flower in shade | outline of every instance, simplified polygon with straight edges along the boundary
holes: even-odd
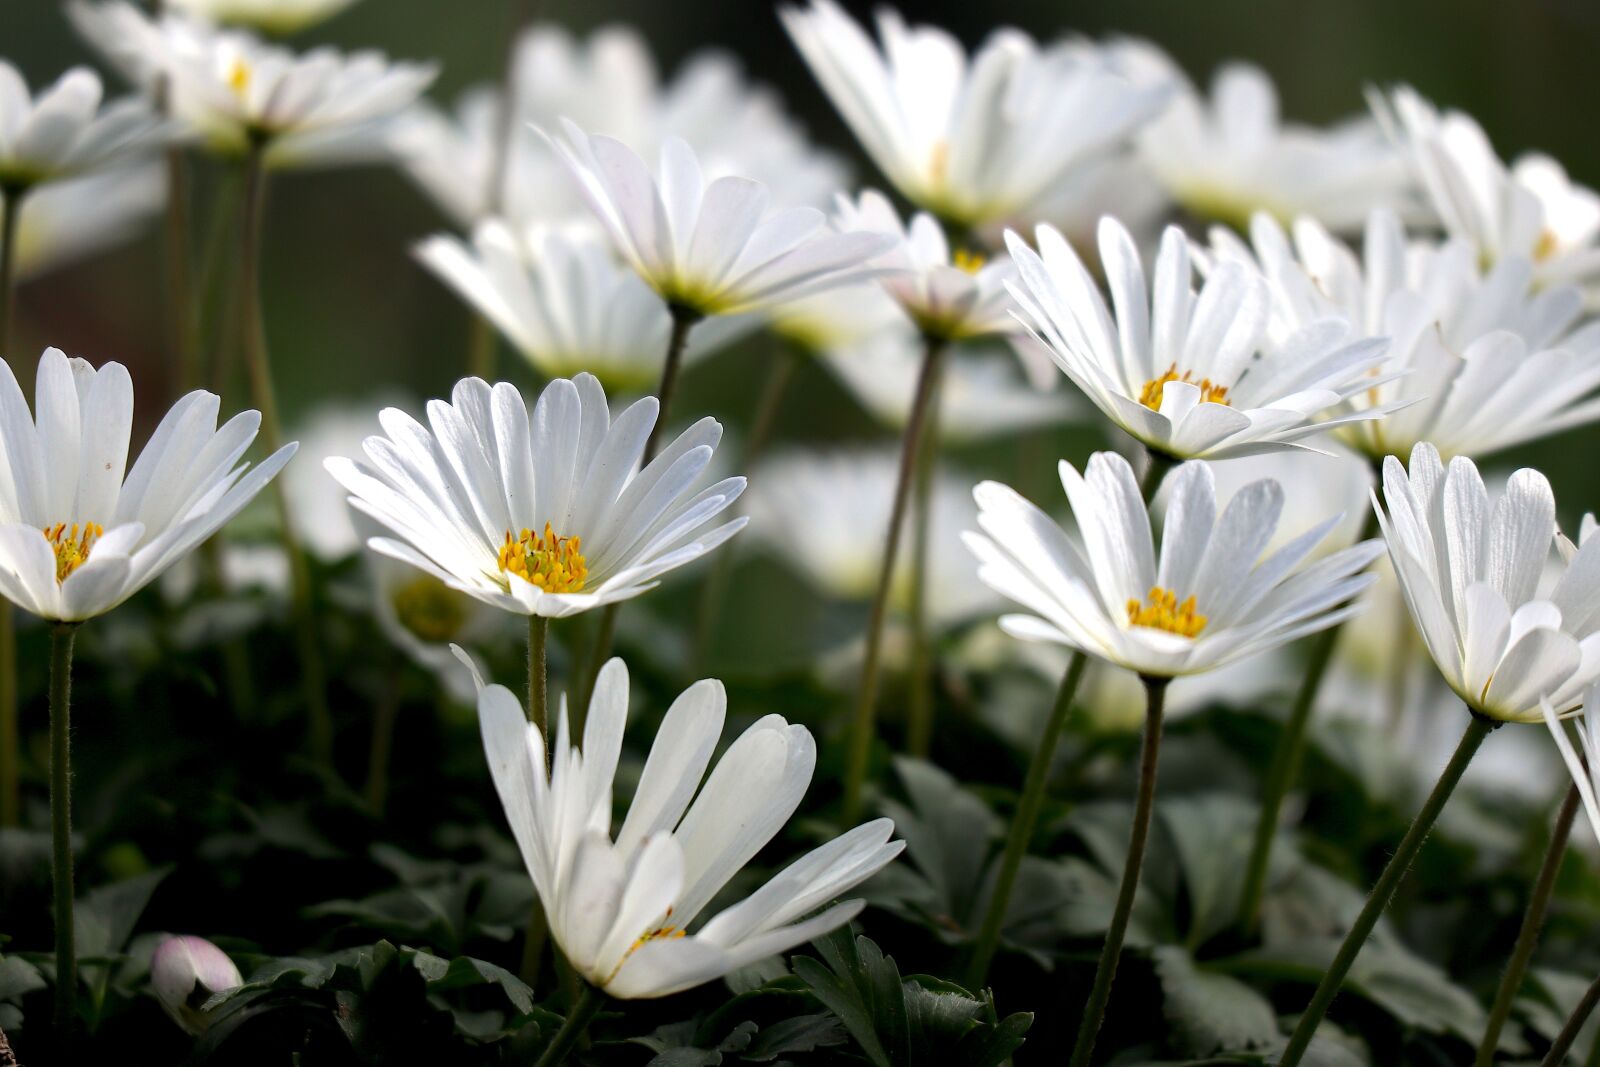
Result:
[[[603,388],[591,374],[549,383],[530,417],[516,387],[469,377],[456,385],[451,402],[429,402],[426,426],[396,408],[385,409],[379,417],[386,434],[367,438],[364,462],[332,457],[324,466],[351,493],[351,504],[383,525],[392,536],[373,538],[367,544],[493,606],[518,614],[562,617],[648,592],[665,572],[699,558],[745,526],[744,518],[703,529],[744,491],[745,479],[731,476],[694,493],[693,488],[710,463],[723,428],[714,419],[703,418],[665,447],[641,472],[635,470],[659,411],[658,400],[647,396],[612,418]]]
[[[1374,211],[1368,222],[1360,256],[1310,219],[1296,221],[1290,238],[1274,220],[1259,214],[1250,225],[1251,247],[1227,230],[1213,233],[1213,256],[1261,268],[1272,290],[1270,334],[1281,339],[1320,321],[1341,317],[1359,336],[1388,339],[1384,379],[1349,397],[1352,409],[1390,408],[1383,420],[1348,422],[1337,431],[1347,444],[1373,457],[1405,454],[1425,440],[1445,454],[1483,455],[1594,420],[1600,413],[1600,324],[1584,321],[1582,295],[1571,285],[1539,285],[1529,260],[1509,255],[1485,271],[1469,243],[1456,238],[1439,245],[1409,242],[1399,218],[1387,211]]]
[[[586,226],[533,225],[520,235],[503,221],[491,220],[478,225],[469,244],[451,235],[436,235],[418,245],[417,257],[479,312],[489,319],[539,372],[550,379],[590,371],[608,388],[639,393],[658,383],[672,319],[661,300],[628,266],[618,263],[603,236]],[[685,357],[690,360],[707,355],[759,326],[759,319],[748,315],[715,317],[693,331]]]
[[[1371,93],[1371,104],[1380,121],[1402,148],[1447,233],[1468,242],[1483,264],[1491,265],[1506,257],[1521,257],[1531,262],[1541,282],[1577,281],[1592,289],[1600,279],[1600,198],[1593,190],[1570,181],[1560,164],[1548,156],[1529,152],[1508,166],[1499,158],[1481,127],[1471,116],[1455,110],[1440,113],[1428,100],[1404,85],[1387,94]]]
[[[657,174],[623,142],[604,135],[587,133],[569,121],[563,121],[563,136],[551,140],[566,161],[589,206],[618,251],[669,305],[695,316],[723,315],[765,307],[870,277],[865,263],[888,249],[892,240],[882,234],[833,232],[821,210],[807,206],[770,209],[770,192],[759,182],[733,174],[708,181],[691,147],[673,136],[663,141]]]
[[[1037,229],[1038,253],[1013,231],[1006,236],[1020,276],[1008,285],[1024,321],[1070,379],[1112,421],[1156,453],[1178,459],[1220,459],[1301,446],[1300,441],[1346,423],[1378,418],[1391,409],[1386,405],[1350,410],[1347,400],[1372,386],[1386,350],[1384,340],[1351,336],[1352,329],[1338,317],[1313,323],[1276,345],[1264,346],[1269,311],[1268,286],[1256,270],[1234,261],[1218,265],[1196,294],[1188,241],[1177,227],[1167,230],[1153,266],[1153,282],[1148,286],[1139,255],[1126,229],[1109,217],[1101,223],[1099,249],[1112,300],[1109,309],[1093,277],[1065,239],[1050,226]]]
[[[253,498],[295,453],[291,443],[251,470],[239,462],[255,438],[261,417],[255,411],[242,412],[218,429],[219,397],[199,390],[183,397],[163,418],[130,471],[126,468],[133,415],[132,385],[126,369],[114,362],[97,369],[49,348],[39,362],[35,417],[7,363],[0,368],[0,439],[4,448],[0,499],[0,594],[25,610],[50,621],[82,621],[114,609],[219,529]]]
[[[908,27],[894,10],[880,11],[877,43],[833,0],[813,0],[809,7],[785,6],[779,11],[791,38],[853,133],[890,183],[917,206],[963,227],[1024,218],[1077,166],[1094,161],[1118,147],[1163,105],[1170,86],[1135,82],[1118,66],[1114,51],[1079,39],[1041,48],[1017,29],[1000,29],[969,59],[959,41],[932,25]]]
[[[164,198],[164,179],[160,165],[153,162],[79,176],[50,184],[30,193],[18,221],[16,264],[18,278],[30,278],[69,264],[135,238],[145,223],[159,210]],[[0,218],[4,217],[5,206],[0,203]]]
[[[150,979],[152,991],[163,1008],[179,1026],[192,1035],[197,1035],[206,1029],[209,1022],[201,1006],[212,995],[239,987],[243,979],[236,965],[220,948],[204,938],[184,935],[165,938],[156,948],[151,958]]]
[[[99,76],[87,68],[75,67],[34,96],[14,65],[0,59],[0,189],[14,191],[92,171],[152,152],[170,137],[169,129],[142,99],[128,98],[102,105],[103,89]]]
[[[1474,712],[1498,720],[1539,722],[1542,697],[1563,714],[1572,711],[1584,686],[1600,677],[1600,540],[1588,542],[1550,578],[1545,577],[1556,539],[1555,502],[1548,481],[1529,468],[1514,472],[1500,497],[1492,502],[1476,466],[1467,457],[1454,457],[1446,468],[1434,447],[1422,443],[1411,452],[1409,470],[1395,456],[1385,459],[1380,524],[1409,612],[1441,676]]]
[[[1376,542],[1366,541],[1307,562],[1316,546],[1341,523],[1341,515],[1330,516],[1272,551],[1267,550],[1281,517],[1284,493],[1278,482],[1266,478],[1243,487],[1219,514],[1212,468],[1204,463],[1186,463],[1168,476],[1169,493],[1158,553],[1149,515],[1130,464],[1116,453],[1096,453],[1082,474],[1063,461],[1059,470],[1080,536],[1075,540],[1043,512],[1006,486],[986,481],[974,490],[981,533],[969,533],[965,540],[980,562],[978,578],[1031,613],[1002,617],[1001,627],[1017,638],[1067,645],[1147,677],[1173,677],[1200,673],[1285,644],[1338,623],[1356,612],[1349,602],[1373,580],[1361,571],[1382,551]]]
[[[206,21],[246,26],[273,34],[293,33],[330,18],[352,5],[356,0],[166,0],[166,8]]]
[[[760,718],[733,742],[706,776],[725,721],[726,693],[721,683],[707,679],[688,688],[665,713],[627,813],[613,837],[612,794],[629,705],[629,676],[621,659],[613,659],[599,672],[579,750],[571,744],[565,701],[559,714],[547,773],[545,741],[507,688],[479,685],[479,714],[486,756],[508,821],[549,921],[550,933],[575,971],[587,982],[620,999],[652,998],[686,990],[813,939],[852,920],[865,905],[858,899],[833,904],[837,897],[879,871],[903,849],[888,818],[863,824],[801,857],[743,899],[699,921],[712,899],[776,835],[796,810],[813,776],[816,746],[809,731],[774,714]]]

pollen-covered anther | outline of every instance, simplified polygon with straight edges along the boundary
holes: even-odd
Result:
[[[1130,598],[1126,605],[1130,625],[1158,629],[1191,638],[1199,635],[1207,625],[1208,617],[1197,613],[1197,599],[1191,595],[1179,603],[1175,591],[1153,586],[1149,591],[1145,602]]]
[[[1229,405],[1229,386],[1213,383],[1208,377],[1194,382],[1191,370],[1179,374],[1174,363],[1161,375],[1144,383],[1138,399],[1140,404],[1152,410],[1160,411],[1165,386],[1168,382],[1179,381],[1196,385],[1200,391],[1200,402]]]
[[[551,593],[566,593],[582,591],[587,580],[587,564],[580,550],[580,537],[563,537],[556,534],[551,523],[547,522],[542,536],[524,528],[517,536],[508,530],[498,556],[500,572],[516,574],[543,591]]]
[[[63,523],[43,528],[43,535],[51,545],[56,558],[56,574],[58,582],[63,581],[86,562],[96,541],[104,534],[104,528],[98,523],[89,522],[81,524],[75,523],[70,525]]]
[[[987,263],[987,259],[982,253],[963,248],[957,248],[952,255],[952,265],[958,269],[970,275],[977,275]]]

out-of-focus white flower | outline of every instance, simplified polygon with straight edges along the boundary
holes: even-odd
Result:
[[[212,995],[243,985],[243,979],[237,967],[225,953],[210,942],[200,937],[184,935],[167,938],[158,945],[151,959],[150,981],[152,991],[163,1008],[176,1023],[191,1035],[199,1035],[210,1023],[200,1006]]]
[[[210,22],[241,25],[273,34],[290,34],[331,18],[353,4],[356,0],[165,0],[167,8]]]
[[[488,318],[544,377],[555,378],[589,371],[612,391],[638,392],[656,386],[672,326],[670,313],[658,295],[631,269],[617,261],[602,235],[585,226],[554,227],[536,223],[520,236],[501,220],[490,220],[477,226],[470,244],[450,235],[435,235],[417,246],[418,258],[478,311]],[[685,358],[691,362],[732,342],[760,325],[757,316],[716,316],[693,331]]]
[[[325,467],[352,494],[350,503],[389,529],[394,536],[371,539],[368,545],[495,607],[517,614],[562,617],[645,593],[668,571],[695,560],[744,527],[743,517],[706,530],[702,529],[745,489],[743,477],[727,478],[691,495],[720,438],[722,426],[709,417],[701,420],[664,448],[642,471],[634,472],[660,408],[654,396],[638,401],[612,419],[604,391],[593,375],[581,374],[571,380],[559,379],[546,386],[530,419],[520,393],[513,385],[468,378],[457,384],[451,402],[430,401],[427,427],[396,408],[379,414],[386,434],[365,441],[365,462],[329,458]]]
[[[1019,30],[999,29],[970,60],[959,41],[932,25],[908,27],[892,9],[879,12],[877,43],[833,0],[813,0],[809,7],[785,6],[779,12],[793,41],[864,149],[895,188],[920,207],[955,225],[1035,221],[1034,206],[1076,168],[1116,149],[1163,105],[1170,86],[1135,82],[1120,69],[1112,51],[1088,41],[1072,40],[1041,48]]]
[[[630,680],[621,659],[612,659],[597,676],[580,751],[571,745],[565,700],[557,717],[550,762],[554,773],[546,771],[546,743],[508,688],[479,684],[479,714],[486,756],[509,823],[549,921],[551,935],[582,979],[620,999],[656,998],[691,988],[817,937],[850,921],[864,906],[860,900],[830,903],[892,861],[905,844],[889,840],[894,824],[883,818],[861,825],[801,857],[748,896],[699,923],[699,917],[718,893],[791,818],[812,778],[816,748],[809,731],[772,714],[761,718],[734,741],[706,777],[725,720],[726,694],[720,682],[705,680],[690,687],[669,708],[653,743],[627,815],[613,838],[612,791],[628,712]]]
[[[1596,784],[1600,779],[1600,685],[1589,686],[1581,700],[1581,712],[1574,716],[1581,755],[1573,747],[1560,713],[1547,697],[1540,700],[1541,712],[1569,773],[1578,791],[1594,834],[1600,839],[1600,801],[1597,797]]]
[[[103,89],[99,76],[87,68],[75,67],[35,95],[12,64],[0,58],[0,187],[12,193],[149,155],[170,137],[170,129],[141,98],[127,98],[102,105]]]
[[[19,279],[37,276],[133,239],[164,201],[165,183],[161,167],[153,163],[96,173],[49,184],[29,193],[19,219],[15,265]],[[0,220],[4,217],[5,205],[0,203]]]
[[[1115,217],[1131,234],[1141,252],[1153,255],[1171,206],[1167,195],[1143,161],[1131,151],[1104,157],[1074,169],[1067,177],[1055,184],[1031,214],[1059,229],[1083,257],[1097,256],[1097,231],[1102,217]],[[1004,227],[986,227],[984,231],[991,245],[1001,245]]]
[[[884,331],[905,331],[905,313],[881,285],[875,282],[832,289],[778,305],[768,311],[769,329],[809,353],[818,354],[864,342]]]
[[[331,402],[314,409],[296,425],[293,435],[300,443],[299,461],[284,471],[281,484],[289,502],[288,512],[299,540],[314,556],[326,563],[337,562],[357,552],[366,539],[357,530],[356,519],[347,502],[348,494],[323,468],[329,458],[359,454],[367,438],[382,431],[378,414],[382,408],[403,406],[405,397],[388,393],[352,401]]]

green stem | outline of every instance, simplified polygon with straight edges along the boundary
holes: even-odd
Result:
[[[1600,978],[1597,978],[1587,989],[1541,1063],[1541,1067],[1560,1067],[1595,1007],[1600,1001]],[[1596,1048],[1600,1048],[1600,1037],[1596,1037]]]
[[[261,435],[269,455],[281,449],[284,437],[278,410],[262,309],[260,275],[261,241],[265,206],[266,178],[264,163],[265,143],[258,138],[252,141],[245,165],[239,293],[242,327],[253,398],[261,416]],[[271,486],[279,514],[281,539],[291,570],[292,609],[308,714],[308,736],[312,756],[318,764],[331,771],[333,765],[333,723],[326,695],[325,673],[317,636],[311,572],[308,559],[293,529],[283,479],[274,479]]]
[[[1144,677],[1147,699],[1132,831],[1117,899],[1071,1058],[1069,1067],[1088,1067],[1104,1017],[1136,895],[1153,812],[1166,690],[1171,679]]]
[[[549,626],[549,618],[530,614],[528,622],[528,644],[527,659],[528,683],[527,716],[529,721],[537,727],[541,736],[548,741],[548,670],[547,653]],[[546,769],[548,770],[550,756],[546,744]]]
[[[189,243],[189,174],[183,149],[174,147],[166,151],[167,195],[165,213],[164,254],[166,271],[165,281],[167,342],[177,363],[179,395],[197,387],[201,380],[196,344],[192,268]]]
[[[1600,1035],[1597,1035],[1595,1040],[1591,1046],[1589,1054],[1585,1061],[1585,1067],[1600,1067]]]
[[[71,801],[70,729],[71,668],[77,623],[56,623],[52,626],[49,707],[51,751],[50,774],[56,974],[54,1022],[59,1040],[65,1046],[69,1041],[76,1015],[77,975],[74,936],[74,891]]]
[[[15,301],[17,258],[17,246],[21,213],[27,191],[25,186],[0,186],[0,211],[4,212],[0,224],[0,357],[13,360],[12,343],[13,316]]]
[[[497,372],[498,336],[495,328],[485,316],[474,311],[469,313],[468,336],[468,374],[493,383]]]
[[[1046,793],[1057,745],[1087,665],[1087,655],[1079,650],[1073,654],[1029,765],[1022,794],[1012,820],[1001,864],[968,968],[966,988],[977,991],[983,987],[1002,932],[1011,893],[1035,830]]]
[[[1308,732],[1318,693],[1332,660],[1342,628],[1342,624],[1326,628],[1311,639],[1311,650],[1302,682],[1273,754],[1264,785],[1264,794],[1254,833],[1238,908],[1238,923],[1246,935],[1253,935],[1258,925],[1274,842],[1283,804],[1290,789],[1298,778],[1308,742]],[[1378,532],[1376,511],[1368,515],[1358,540],[1366,540]]]
[[[1476,1067],[1489,1067],[1498,1048],[1500,1036],[1537,944],[1558,874],[1565,856],[1570,831],[1581,800],[1576,784],[1569,787],[1558,812],[1544,857],[1533,887],[1513,951],[1498,986],[1484,1034],[1477,1052]]]
[[[907,706],[907,750],[913,757],[926,759],[931,751],[933,728],[933,655],[927,615],[927,592],[933,488],[937,463],[942,372],[935,379],[915,476],[912,505],[912,556],[909,613],[911,644]]]
[[[1177,466],[1178,462],[1167,454],[1147,449],[1147,466],[1140,485],[1143,501],[1148,509],[1168,473]]]
[[[1451,759],[1379,878],[1301,1017],[1279,1062],[1279,1067],[1292,1067],[1299,1063],[1361,949],[1386,908],[1475,753],[1489,733],[1501,724],[1474,713]]]
[[[853,826],[858,820],[869,765],[875,721],[881,647],[901,535],[923,433],[947,344],[940,338],[928,337],[911,410],[903,435],[897,483],[884,544],[877,585],[869,616],[860,688],[850,732],[841,816],[843,826]]]
[[[379,682],[379,692],[375,704],[369,750],[368,768],[365,795],[369,810],[374,818],[382,818],[386,806],[394,733],[400,705],[398,689],[398,671],[391,669],[384,672]]]
[[[557,1067],[566,1062],[572,1051],[606,1001],[605,994],[591,985],[585,984],[577,1001],[570,1009],[560,1029],[537,1061],[535,1067]]]
[[[10,601],[0,601],[0,826],[13,827],[20,824],[20,737],[17,695],[17,661],[14,612]],[[22,189],[0,188],[0,279],[0,355],[8,359],[12,357],[10,330],[14,300],[16,247],[20,215],[24,194]]]

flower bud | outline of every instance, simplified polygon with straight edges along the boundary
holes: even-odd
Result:
[[[188,1033],[196,1036],[206,1028],[208,1021],[200,1007],[212,994],[234,988],[242,984],[242,976],[232,960],[211,942],[195,936],[175,936],[165,940],[156,949],[151,962],[151,985],[155,995],[169,1015]]]

